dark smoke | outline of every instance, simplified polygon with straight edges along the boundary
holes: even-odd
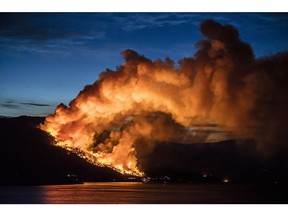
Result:
[[[274,55],[256,59],[250,45],[242,41],[236,28],[230,25],[222,25],[212,20],[207,20],[202,22],[201,27],[201,31],[205,38],[201,41],[197,43],[198,50],[195,55],[195,59],[185,59],[185,62],[193,62],[193,66],[197,71],[201,71],[208,74],[207,92],[208,100],[203,100],[213,109],[213,101],[217,100],[215,89],[222,81],[225,86],[222,90],[221,97],[216,111],[231,118],[233,127],[243,136],[255,139],[261,145],[261,149],[268,147],[270,152],[272,146],[287,146],[288,136],[287,120],[288,90],[288,69],[288,53],[284,52]]]

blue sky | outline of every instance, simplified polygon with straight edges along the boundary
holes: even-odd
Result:
[[[113,69],[124,62],[119,53],[126,49],[133,49],[149,58],[153,59],[169,57],[177,62],[180,58],[193,56],[195,49],[195,43],[202,38],[199,28],[201,21],[207,19],[213,19],[223,24],[232,24],[239,30],[241,38],[252,46],[256,57],[260,57],[288,50],[288,14],[272,13],[0,13],[0,115],[11,116],[27,115],[42,116],[53,113],[56,106],[61,102],[68,104],[85,85],[92,83],[98,78],[98,74],[107,68]]]

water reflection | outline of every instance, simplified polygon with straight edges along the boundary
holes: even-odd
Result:
[[[110,182],[106,183],[88,183],[76,185],[62,185],[40,186],[6,187],[0,187],[0,203],[21,203],[25,204],[29,203],[34,204],[38,203],[45,204],[121,204],[146,204],[144,203],[157,204],[165,203],[167,204],[180,203],[184,204],[201,203],[281,203],[287,203],[287,193],[280,194],[274,187],[262,185],[229,185],[225,184],[213,185],[181,184],[170,184],[166,185],[156,184],[129,183]]]

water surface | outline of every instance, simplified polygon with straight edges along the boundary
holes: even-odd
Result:
[[[29,186],[0,186],[0,203],[23,204],[202,204],[243,203],[247,204],[268,203],[288,203],[288,199],[287,188],[283,187],[278,187],[270,185],[244,185],[222,184],[168,184],[164,185],[160,184],[145,184],[138,182],[107,182],[103,183],[90,183],[70,185]]]

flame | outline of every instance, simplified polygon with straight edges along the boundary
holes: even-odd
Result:
[[[204,142],[210,139],[214,141],[224,139],[220,132],[211,137],[213,130],[229,131],[235,136],[253,136],[263,130],[262,123],[256,123],[260,119],[267,123],[273,119],[268,106],[264,106],[263,98],[267,97],[267,92],[277,93],[273,88],[273,84],[263,86],[263,82],[273,82],[273,77],[268,78],[255,70],[260,64],[254,59],[253,52],[250,46],[240,40],[238,32],[234,27],[221,25],[213,21],[209,20],[201,24],[201,31],[207,37],[198,44],[198,50],[193,58],[183,58],[177,66],[170,58],[153,61],[131,50],[122,51],[122,55],[125,59],[125,63],[114,71],[108,69],[100,74],[98,80],[91,85],[86,86],[68,106],[61,104],[56,108],[55,114],[47,116],[44,124],[39,125],[41,129],[47,132],[55,138],[56,145],[76,153],[81,157],[93,164],[100,166],[107,166],[121,173],[138,176],[144,176],[140,158],[154,148],[155,143],[172,140],[176,137],[178,141],[185,139],[190,143],[196,140]],[[286,107],[284,100],[279,100],[282,105],[278,107]],[[179,133],[184,127],[186,135]],[[271,86],[271,91],[262,87]],[[206,125],[215,125],[209,129]]]
[[[90,150],[81,147],[81,146],[77,147],[73,147],[73,143],[69,140],[63,141],[57,141],[57,139],[54,141],[56,141],[55,145],[63,148],[76,154],[80,157],[92,164],[98,166],[103,167],[105,166],[123,174],[131,175],[136,176],[140,176],[138,177],[144,176],[144,173],[140,171],[137,167],[136,158],[133,156],[128,158],[126,163],[115,163],[116,160],[113,157],[113,153],[112,155],[106,154],[102,152],[96,152],[96,153]],[[51,135],[55,137],[56,137],[57,132],[51,128],[46,131]],[[44,129],[44,125],[39,126],[43,129]],[[133,148],[132,148],[127,151],[133,151]]]

